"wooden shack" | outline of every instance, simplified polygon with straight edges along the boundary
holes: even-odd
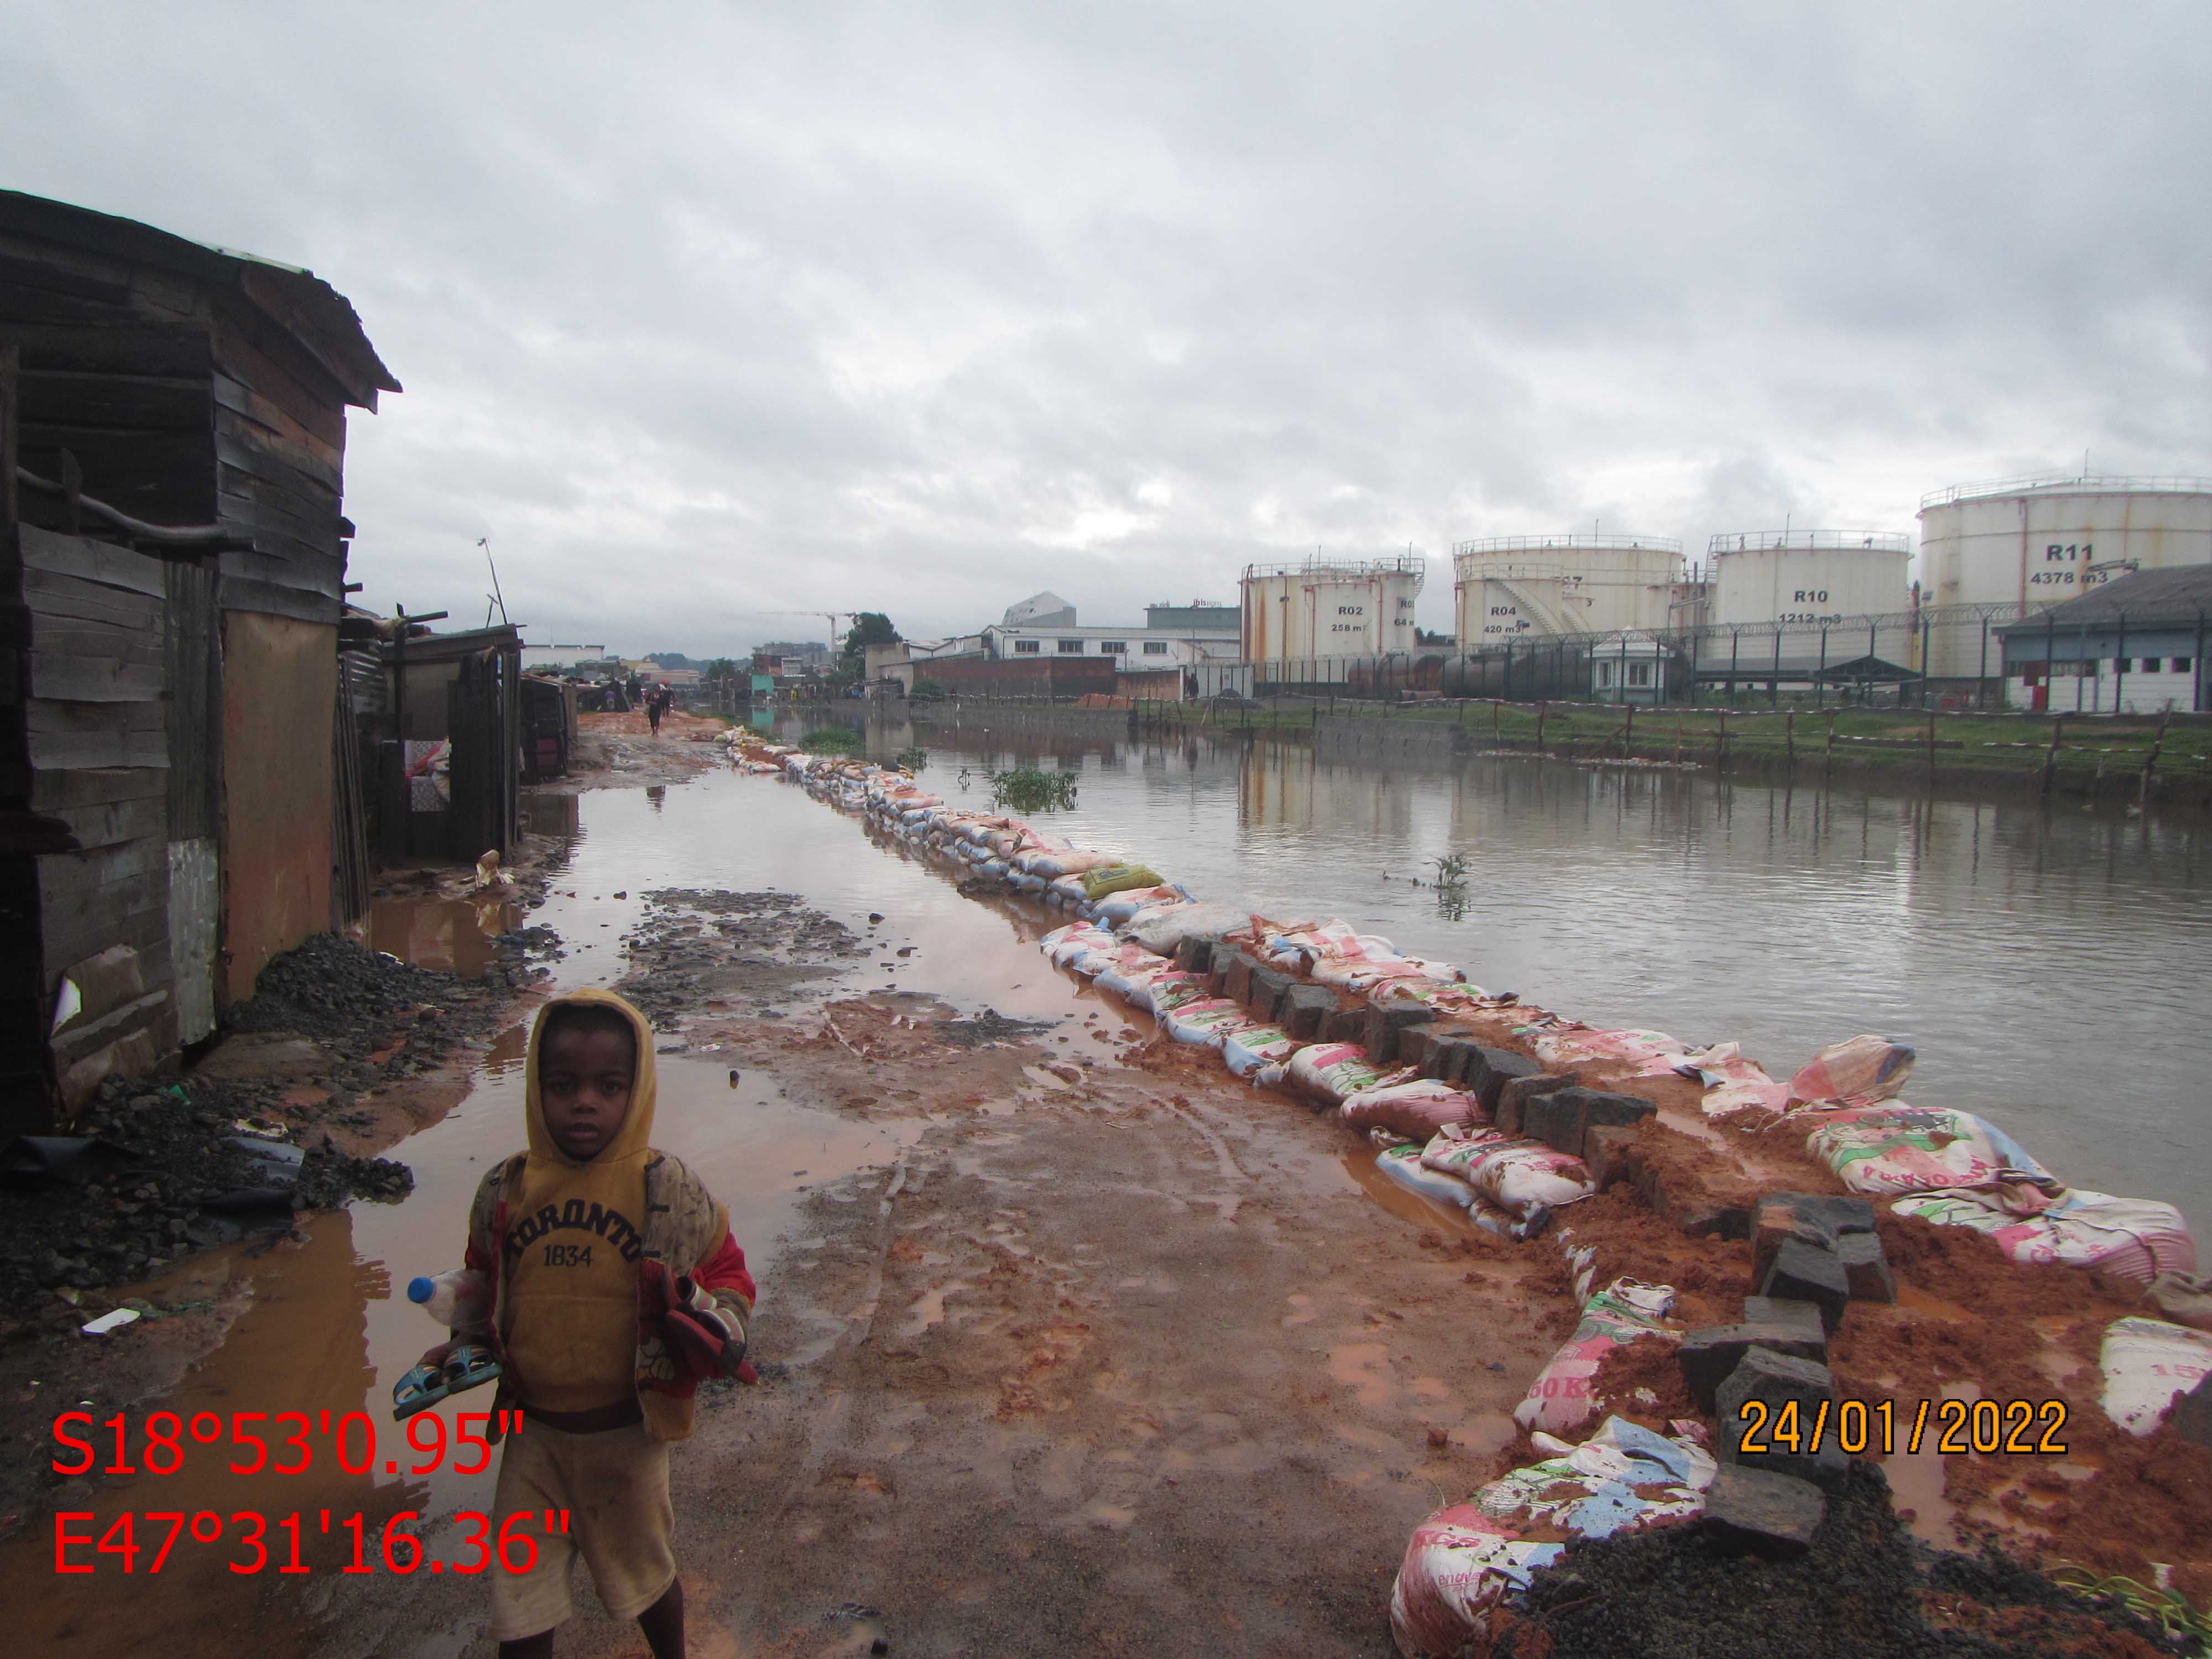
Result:
[[[15,192],[0,192],[0,1131],[42,1128],[65,1118],[111,1070],[135,1071],[211,1032],[222,1007],[247,996],[270,957],[341,921],[362,896],[357,880],[333,887],[334,851],[342,845],[337,636],[350,526],[341,514],[345,412],[398,389],[347,301],[310,272],[209,247],[140,223]]]

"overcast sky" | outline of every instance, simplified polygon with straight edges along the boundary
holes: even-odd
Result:
[[[350,297],[406,392],[349,419],[346,496],[365,602],[483,617],[483,536],[529,637],[710,654],[828,629],[814,610],[881,610],[916,638],[974,628],[1047,586],[1100,623],[1138,619],[1147,600],[1233,598],[1248,562],[1419,549],[1430,560],[1424,624],[1449,628],[1455,539],[1600,528],[1683,538],[1781,526],[1911,531],[1922,493],[1959,480],[2060,470],[2212,474],[2212,6],[2188,3],[1533,5],[891,5],[139,6],[0,3],[0,152],[8,184],[312,268]]]

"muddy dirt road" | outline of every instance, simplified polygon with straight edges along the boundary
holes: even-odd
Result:
[[[1048,969],[1032,944],[1043,924],[961,898],[945,879],[781,785],[713,773],[680,788],[599,790],[535,921],[562,935],[555,985],[625,981],[663,1011],[659,1134],[723,1196],[764,1285],[754,1342],[767,1382],[715,1394],[677,1467],[679,1538],[697,1653],[893,1654],[1389,1652],[1383,1614],[1397,1541],[1443,1495],[1467,1490],[1509,1432],[1505,1413],[1564,1328],[1556,1294],[1518,1295],[1523,1265],[1455,1239],[1413,1199],[1370,1194],[1364,1163],[1334,1126],[1157,1048],[1148,1026]],[[268,1655],[486,1654],[484,1584],[453,1571],[347,1574],[346,1517],[363,1514],[372,1545],[389,1515],[418,1510],[441,1570],[463,1555],[453,1514],[487,1504],[489,1474],[422,1475],[387,1420],[388,1389],[430,1334],[393,1286],[457,1254],[465,1199],[484,1163],[520,1144],[520,1024],[489,1043],[457,1108],[393,1150],[416,1177],[405,1201],[319,1216],[260,1258],[210,1252],[185,1267],[230,1316],[223,1341],[160,1398],[100,1397],[97,1411],[365,1413],[386,1431],[367,1470],[348,1474],[320,1435],[303,1474],[231,1474],[229,1448],[192,1449],[180,1474],[74,1480],[46,1498],[101,1536],[125,1511],[302,1514],[301,1574],[230,1572],[250,1556],[233,1526],[217,1545],[180,1545],[155,1577],[81,1548],[94,1573],[55,1577],[52,1522],[43,1510],[0,1546],[0,1573],[52,1588],[27,1612],[31,1651],[228,1653],[245,1628]],[[564,1654],[633,1653],[635,1628],[586,1615],[562,1638]]]

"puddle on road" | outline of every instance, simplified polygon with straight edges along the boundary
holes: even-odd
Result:
[[[0,1547],[0,1575],[43,1589],[17,1621],[31,1650],[104,1654],[159,1647],[175,1659],[233,1650],[243,1629],[266,1656],[307,1651],[316,1620],[327,1617],[351,1549],[347,1517],[364,1516],[371,1555],[386,1520],[404,1510],[432,1519],[428,1559],[451,1563],[465,1552],[450,1516],[489,1507],[497,1457],[473,1474],[419,1455],[390,1417],[390,1388],[441,1334],[394,1286],[458,1261],[469,1200],[486,1168],[521,1146],[525,1024],[514,1024],[490,1043],[456,1109],[390,1152],[415,1171],[415,1190],[398,1206],[368,1204],[302,1220],[303,1238],[249,1261],[240,1247],[193,1259],[177,1273],[250,1280],[251,1305],[160,1407],[183,1414],[302,1412],[315,1424],[309,1468],[298,1474],[231,1473],[228,1446],[191,1446],[180,1474],[111,1477],[83,1504],[92,1517],[70,1525],[98,1537],[125,1510],[301,1515],[299,1589],[272,1576],[232,1573],[240,1528],[227,1524],[220,1544],[179,1543],[153,1584],[119,1589],[112,1557],[90,1576],[55,1576],[52,1524],[30,1526]],[[523,922],[555,927],[568,954],[549,966],[552,990],[613,983],[626,967],[621,941],[658,887],[793,891],[881,948],[786,1006],[894,987],[910,966],[921,989],[972,1015],[985,1008],[1077,1032],[1091,991],[1053,971],[1034,944],[1059,918],[964,897],[937,867],[779,781],[708,773],[678,791],[609,790],[531,803],[573,835],[540,910],[519,915],[495,899],[392,900],[371,916],[370,943],[426,965],[482,972],[495,933]],[[654,1143],[691,1164],[732,1212],[732,1228],[772,1303],[780,1243],[807,1189],[888,1164],[921,1136],[925,1118],[860,1121],[791,1102],[765,1069],[730,1085],[728,1065],[709,1055],[660,1054]],[[1452,1233],[1469,1224],[1386,1181],[1364,1148],[1341,1158],[1343,1177],[1409,1223]],[[412,1429],[414,1445],[459,1447],[459,1413],[489,1408],[489,1390],[425,1413]],[[454,1631],[410,1631],[394,1652],[455,1651]],[[1364,1387],[1392,1387],[1365,1355],[1344,1352]],[[349,1474],[319,1423],[349,1426]],[[926,1300],[908,1315],[926,1326],[946,1316]]]
[[[456,898],[398,896],[374,899],[364,931],[368,946],[417,965],[472,978],[482,976],[496,961],[495,937],[519,926],[521,907],[501,893]]]

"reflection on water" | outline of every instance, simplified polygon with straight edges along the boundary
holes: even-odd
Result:
[[[1994,1115],[2062,1177],[2087,1187],[2176,1201],[2199,1220],[2212,1213],[2212,1030],[2202,1011],[2212,900],[2201,825],[2084,810],[1736,785],[1705,774],[1477,757],[1454,770],[1386,769],[1320,759],[1304,744],[1179,738],[1169,744],[940,733],[923,726],[933,787],[958,802],[957,770],[1050,755],[1083,775],[1077,806],[1049,816],[1055,832],[1152,864],[1200,896],[1247,904],[1281,920],[1344,916],[1416,953],[1459,963],[1480,982],[1592,1021],[1658,1027],[1692,1042],[1730,1038],[1785,1075],[1823,1043],[1861,1031],[1882,1031],[1920,1050],[1910,1098]],[[1463,894],[1438,891],[1434,861],[1449,854],[1466,860]]]
[[[501,893],[490,891],[465,897],[447,899],[395,896],[373,899],[366,928],[368,946],[416,965],[471,977],[481,976],[492,964],[496,954],[491,940],[518,925],[520,906]]]

